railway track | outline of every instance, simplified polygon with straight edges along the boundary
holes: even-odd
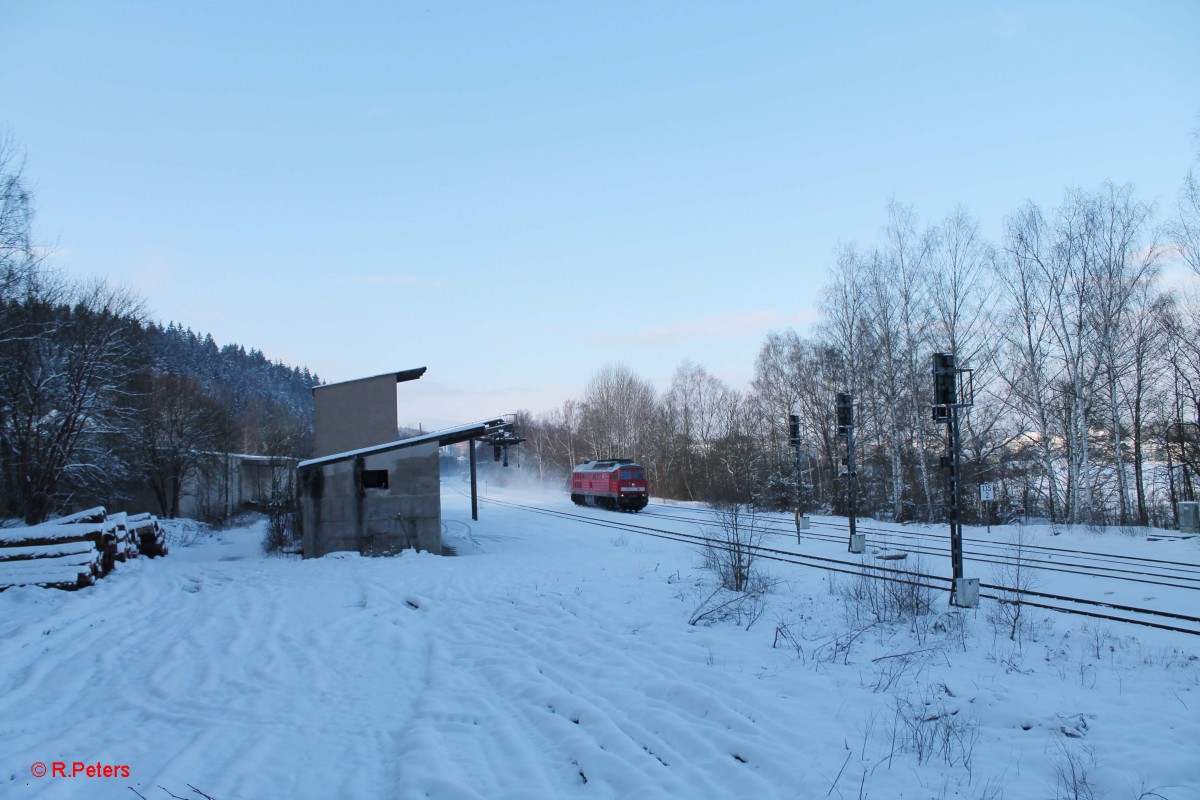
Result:
[[[1200,636],[1200,616],[1098,600],[981,582],[981,597],[999,602],[1017,602],[1030,607],[1067,614],[1131,624],[1157,629]],[[777,563],[912,585],[948,592],[951,580],[947,577],[886,566],[867,564],[862,561],[801,553],[770,547],[760,547],[756,558]],[[599,527],[697,546],[726,546],[721,540],[701,533],[692,533],[628,521],[628,517],[610,512],[597,512],[604,516],[564,511],[492,498],[479,498],[483,502],[555,518],[572,520]],[[660,514],[643,513],[637,519],[664,517]],[[682,520],[687,524],[697,524],[694,520]]]
[[[1134,583],[1200,591],[1200,564],[1031,544],[1022,544],[1018,555],[1014,555],[1011,544],[966,536],[963,543],[971,548],[968,557],[974,562],[1004,566],[1012,564],[1018,557],[1022,568],[1051,572],[1109,578]],[[949,551],[948,537],[921,531],[901,531],[858,525],[857,532],[866,534],[868,544],[886,550],[916,555],[946,556]],[[804,538],[833,542],[845,542],[848,525],[814,520],[813,526],[802,534]],[[688,509],[682,513],[647,511],[642,514],[658,518],[692,523],[713,521],[712,515],[704,509]],[[765,532],[792,540],[797,535],[794,526],[769,518],[759,521]],[[680,507],[659,506],[676,512]]]

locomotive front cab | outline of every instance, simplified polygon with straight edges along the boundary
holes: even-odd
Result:
[[[619,508],[631,511],[639,511],[648,505],[648,487],[644,468],[636,464],[623,464],[613,471],[616,484],[617,502]]]

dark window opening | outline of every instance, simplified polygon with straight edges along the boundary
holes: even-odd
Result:
[[[388,470],[364,470],[362,473],[362,487],[368,489],[388,489]]]

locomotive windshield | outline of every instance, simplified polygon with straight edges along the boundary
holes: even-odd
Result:
[[[620,479],[625,480],[645,480],[644,471],[641,469],[622,469],[620,472]]]

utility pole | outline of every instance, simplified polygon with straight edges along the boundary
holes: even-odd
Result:
[[[950,353],[933,353],[934,402],[932,408],[934,422],[948,425],[948,456],[942,461],[949,471],[947,499],[951,544],[952,578],[950,604],[962,607],[975,607],[978,603],[979,579],[964,577],[962,528],[960,519],[961,497],[961,446],[959,410],[973,406],[972,392],[968,390],[960,403],[958,388],[961,374],[970,375],[970,370],[956,368],[954,355]]]
[[[470,477],[471,493],[471,500],[472,520],[478,521],[477,469],[475,446],[475,439],[469,439],[469,449]]]
[[[836,410],[838,433],[847,439],[847,470],[849,505],[849,533],[848,551],[857,554],[862,553],[865,546],[865,535],[856,534],[856,471],[854,453],[854,434],[855,430],[854,413],[854,399],[851,393],[837,393]]]

